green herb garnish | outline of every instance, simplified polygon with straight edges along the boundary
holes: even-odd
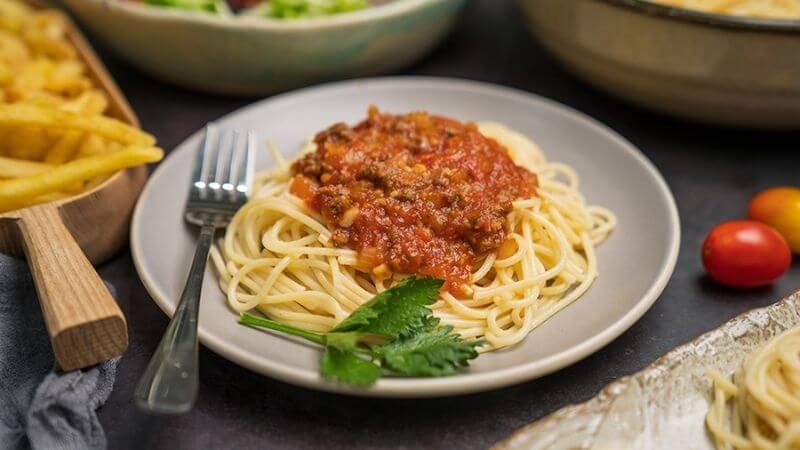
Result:
[[[370,386],[383,374],[422,376],[442,376],[454,374],[459,368],[468,366],[470,360],[478,356],[476,348],[483,345],[484,341],[466,341],[449,326],[440,326],[429,307],[434,303],[443,282],[437,279],[409,277],[393,287],[379,294],[356,310],[328,333],[314,333],[247,313],[241,314],[240,323],[251,327],[271,329],[298,336],[324,346],[324,351],[320,365],[321,374],[325,378],[359,386]]]

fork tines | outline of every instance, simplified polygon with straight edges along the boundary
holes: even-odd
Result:
[[[254,161],[255,135],[253,131],[247,131],[245,135],[241,131],[220,130],[214,123],[209,123],[205,129],[205,136],[196,157],[190,192],[188,208],[192,208],[192,202],[198,202],[207,207],[223,207],[223,204],[238,207],[246,201],[254,173]]]

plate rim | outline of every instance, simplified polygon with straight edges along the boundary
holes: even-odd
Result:
[[[199,332],[200,342],[223,358],[257,373],[294,385],[316,390],[370,397],[408,397],[413,398],[449,396],[487,391],[539,378],[575,363],[599,350],[626,331],[648,311],[666,287],[677,263],[680,245],[680,221],[676,202],[666,181],[651,161],[629,141],[606,125],[586,114],[571,107],[527,91],[489,83],[456,78],[416,76],[391,76],[355,79],[322,84],[291,91],[259,100],[229,112],[215,120],[223,120],[234,114],[240,114],[268,103],[286,100],[298,95],[310,95],[357,86],[364,87],[398,87],[402,85],[411,85],[464,90],[520,100],[572,118],[619,144],[620,148],[644,168],[657,187],[668,208],[670,234],[667,252],[655,280],[634,306],[607,328],[578,344],[546,358],[525,363],[518,366],[481,373],[468,373],[442,378],[382,379],[370,389],[354,388],[342,384],[326,382],[315,372],[271,360],[263,355],[252,356],[201,328]],[[138,236],[143,225],[142,215],[144,200],[151,195],[152,180],[156,177],[182,144],[201,133],[202,128],[189,135],[157,166],[141,193],[133,213],[130,235],[131,253],[136,271],[151,298],[170,319],[175,307],[166,300],[169,296],[160,291],[142,260],[143,249]]]

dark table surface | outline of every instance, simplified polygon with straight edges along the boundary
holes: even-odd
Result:
[[[355,398],[300,389],[250,372],[202,348],[200,355],[201,369],[199,399],[194,411],[178,417],[152,418],[139,412],[132,403],[133,390],[168,321],[153,302],[138,279],[128,251],[99,268],[102,275],[116,286],[121,306],[129,321],[130,347],[121,363],[116,388],[99,414],[112,448],[283,448],[298,449],[335,448],[438,448],[457,449],[486,448],[522,426],[571,403],[586,401],[611,381],[640,370],[666,352],[747,309],[772,303],[800,286],[800,264],[795,263],[789,274],[769,288],[742,291],[723,288],[704,277],[698,250],[706,232],[717,222],[743,217],[748,199],[759,190],[776,185],[800,184],[799,134],[733,131],[677,121],[630,106],[586,86],[562,70],[526,32],[511,0],[474,0],[446,43],[404,73],[473,79],[511,86],[559,101],[595,117],[629,139],[651,159],[669,182],[678,204],[682,225],[681,255],[670,284],[649,312],[634,326],[602,350],[572,366],[544,378],[492,392],[450,398],[419,400],[394,400]],[[207,122],[257,99],[225,98],[189,91],[153,80],[115,59],[96,42],[98,49],[137,112],[144,128],[155,134],[163,147],[169,150]]]

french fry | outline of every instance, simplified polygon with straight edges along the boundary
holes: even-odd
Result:
[[[60,15],[53,11],[41,11],[33,14],[32,18],[22,28],[21,33],[27,43],[36,53],[56,60],[73,59],[76,57],[76,50],[65,40],[66,27]]]
[[[70,197],[75,194],[64,192],[58,192],[51,192],[53,193],[44,194],[35,198],[32,204],[46,203],[65,199]]]
[[[48,164],[61,164],[70,160],[75,153],[78,145],[82,138],[82,132],[71,130],[67,130],[56,142],[47,153],[44,158],[44,162]]]
[[[14,74],[10,66],[0,58],[0,85],[5,85],[13,81]]]
[[[107,142],[107,148],[108,152],[113,152],[121,150],[123,147],[120,143],[112,141]]]
[[[63,187],[62,190],[65,194],[72,196],[72,195],[76,195],[84,191],[85,187],[85,182],[81,181]]]
[[[55,167],[51,165],[38,162],[8,158],[0,156],[0,178],[12,178],[29,177],[37,175],[52,169]]]
[[[84,189],[87,191],[91,190],[98,186],[104,182],[108,179],[109,175],[103,175],[96,177],[89,180],[85,182],[85,184]]]
[[[56,127],[79,130],[96,134],[106,138],[130,145],[146,147],[152,146],[155,142],[154,136],[114,119],[102,116],[87,117],[82,115],[66,111],[39,108],[26,105],[12,104],[10,105],[0,105],[0,124],[9,125],[32,125],[46,127]]]
[[[51,145],[44,131],[41,127],[32,127],[27,126],[20,127],[10,133],[6,136],[4,141],[10,157],[35,161],[41,161],[45,153]]]
[[[16,33],[20,28],[22,23],[26,20],[33,14],[33,10],[27,5],[23,3],[11,1],[0,1],[0,28],[6,29]]]
[[[95,134],[88,134],[80,145],[74,159],[89,157],[100,154],[107,153],[107,148],[106,141],[101,137]]]
[[[87,69],[68,36],[69,25],[63,14],[55,10],[37,10],[18,0],[0,0],[0,212],[36,204],[64,199],[99,186],[116,171],[144,163],[158,161],[164,153],[156,148],[154,136],[104,115],[109,103],[106,93],[98,88],[87,74]]]
[[[80,131],[67,130],[59,139],[47,153],[44,158],[44,162],[50,164],[62,164],[74,158],[78,145],[81,141],[82,136]],[[84,183],[80,181],[65,187],[63,191],[73,196],[84,189]]]
[[[19,99],[18,102],[32,106],[43,108],[57,108],[61,107],[65,104],[65,100],[61,97],[55,94],[45,91],[38,91],[34,92],[22,94],[23,98]]]
[[[59,191],[77,182],[82,182],[101,175],[113,173],[118,170],[146,163],[160,160],[163,156],[163,151],[157,148],[149,147],[129,147],[118,152],[104,154],[72,161],[41,174],[29,177],[0,181],[0,211],[6,211],[28,206],[36,202],[37,197]]]
[[[105,111],[108,105],[108,101],[105,95],[100,90],[90,90],[85,92],[73,99],[63,102],[60,107],[63,110],[90,115],[100,115]]]
[[[23,100],[43,90],[52,71],[54,66],[53,62],[45,59],[35,59],[23,65],[18,71],[14,79],[6,89],[6,93],[10,101],[16,101]]]
[[[74,96],[91,90],[91,81],[83,76],[83,66],[77,61],[66,61],[58,64],[54,67],[47,81],[46,89],[50,91],[63,93],[68,96]]]
[[[31,57],[30,51],[27,47],[23,39],[11,32],[10,32],[4,30],[0,32],[0,59],[6,64],[10,66],[14,66],[23,64],[29,61]]]
[[[8,151],[8,150],[4,144],[5,140],[5,138],[13,129],[13,127],[8,127],[0,126],[0,156],[2,156],[7,155]]]

